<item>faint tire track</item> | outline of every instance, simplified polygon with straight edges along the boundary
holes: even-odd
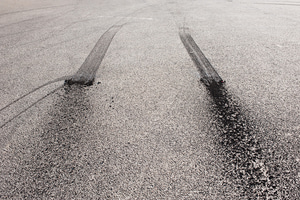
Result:
[[[5,15],[15,14],[17,13],[28,12],[32,11],[41,10],[55,8],[63,7],[72,6],[76,4],[65,4],[67,5],[52,6],[39,8],[24,10],[16,11],[5,13],[0,14],[0,18],[1,17]]]
[[[72,9],[62,13],[63,14],[57,15],[59,16],[52,17],[43,21],[44,20],[40,20],[42,21],[37,23],[42,23],[42,25],[46,25],[45,24],[60,18],[64,16],[65,16],[71,12],[73,12],[77,9],[75,8],[76,9]],[[46,27],[39,27],[37,28],[30,29],[28,30],[22,31],[6,34],[1,35],[0,38],[10,37],[10,36],[26,33],[38,30],[44,29]],[[21,23],[22,22],[17,22],[12,24],[6,25],[5,24],[5,28],[7,26],[9,26]],[[30,19],[32,20],[37,19],[41,19],[38,17],[34,18]],[[28,20],[23,20],[26,21],[28,22]],[[0,28],[2,28],[1,26]]]
[[[26,43],[24,43],[17,46],[19,47],[24,46],[32,44],[39,42],[44,42],[51,38],[52,38],[58,35],[58,33],[60,33],[65,30],[66,30],[72,26],[78,23],[80,23],[84,22],[89,21],[88,19],[86,20],[81,20],[73,22],[63,27],[62,29],[53,31],[48,33],[48,36],[44,38],[36,40]]]
[[[18,117],[22,114],[26,112],[28,110],[34,106],[38,103],[40,102],[47,97],[54,93],[62,87],[62,86],[59,87],[53,90],[46,95],[39,99],[23,110],[17,114],[15,115],[7,121],[0,126],[0,128],[2,128],[9,123]]]
[[[12,23],[6,25],[0,26],[0,29],[11,26],[18,25],[25,22],[32,21],[38,18],[41,18],[39,17],[35,17],[33,18],[27,19]]]
[[[34,89],[18,98],[13,101],[4,107],[0,109],[0,113],[1,112],[5,110],[19,101],[23,99],[29,95],[44,87],[48,85],[56,82],[65,80],[69,76],[65,76],[58,78],[52,81],[50,81]],[[62,87],[58,87],[33,103],[29,106],[16,114],[12,117],[2,124],[1,123],[0,128],[2,128],[9,123],[18,117],[22,114],[24,113],[39,102],[46,98],[48,96],[56,91]]]
[[[7,105],[0,109],[0,113],[1,112],[10,106],[22,99],[36,91],[50,84],[60,81],[64,80],[68,77],[70,76],[64,76],[59,78],[58,78],[54,80],[48,82],[34,89],[18,98],[13,101]]]

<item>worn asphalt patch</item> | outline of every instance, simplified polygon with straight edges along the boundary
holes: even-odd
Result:
[[[93,49],[84,62],[77,72],[69,79],[66,80],[65,83],[70,85],[75,84],[86,85],[88,86],[93,84],[96,74],[97,71],[109,47],[112,40],[116,34],[122,27],[124,25],[114,25],[105,32],[100,38],[96,44]]]
[[[189,32],[189,29],[185,27],[180,27],[179,32],[180,38],[190,56],[194,63],[197,67],[201,75],[201,81],[207,86],[215,85],[219,85],[223,83],[224,82],[205,56],[193,39]]]

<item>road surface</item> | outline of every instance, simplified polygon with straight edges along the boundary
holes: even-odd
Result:
[[[299,87],[300,83],[300,2],[296,0],[286,2],[277,0],[199,0],[195,1],[163,0],[84,0],[43,1],[31,0],[1,0],[0,5],[0,97],[0,199],[300,199],[300,125]],[[209,84],[215,80],[219,84]]]

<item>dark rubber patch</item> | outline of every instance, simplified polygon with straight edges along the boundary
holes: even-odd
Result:
[[[93,84],[96,74],[97,71],[109,47],[112,40],[117,32],[121,29],[122,25],[115,25],[108,29],[100,38],[96,44],[93,49],[84,62],[77,72],[69,79],[68,79],[64,82],[69,85],[75,84],[86,85],[88,86]]]
[[[231,183],[235,183],[242,198],[238,199],[281,199],[279,187],[284,184],[281,173],[284,169],[274,155],[281,155],[275,150],[270,149],[265,146],[265,134],[259,126],[259,122],[249,115],[240,105],[236,97],[229,93],[227,89],[223,85],[219,86],[213,86],[207,87],[208,93],[211,97],[211,104],[210,109],[213,120],[213,124],[217,129],[217,133],[214,138],[219,152],[224,159],[222,160],[223,166],[222,174]]]
[[[200,49],[191,36],[188,28],[182,27],[184,28],[180,28],[179,34],[182,42],[184,45],[191,58],[197,67],[201,75],[201,81],[207,86],[216,85],[220,85],[224,82],[220,76],[218,74],[211,64]]]

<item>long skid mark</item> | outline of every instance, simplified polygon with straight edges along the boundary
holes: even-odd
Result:
[[[201,81],[207,86],[215,85],[219,85],[223,83],[224,82],[205,56],[193,39],[189,32],[188,28],[183,27],[179,29],[179,33],[181,40],[190,56],[194,63],[197,67],[201,75]]]
[[[96,44],[93,49],[84,62],[77,72],[69,79],[68,78],[65,82],[70,85],[72,84],[91,85],[93,84],[96,74],[97,71],[109,47],[112,40],[117,32],[121,29],[122,25],[114,25],[105,32],[100,38]]]

